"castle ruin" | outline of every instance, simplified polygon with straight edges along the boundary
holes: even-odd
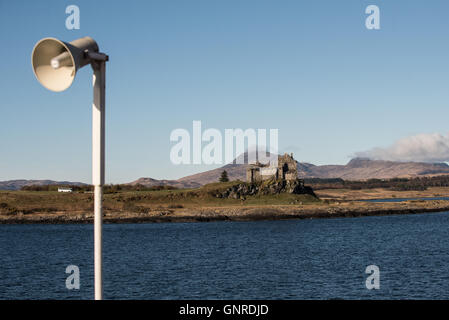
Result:
[[[246,172],[246,181],[252,183],[259,182],[270,179],[291,181],[297,179],[298,170],[297,169],[297,164],[293,157],[293,154],[288,155],[286,152],[283,156],[279,155],[278,160],[277,166],[273,166],[269,164],[262,164],[258,162],[249,165]]]

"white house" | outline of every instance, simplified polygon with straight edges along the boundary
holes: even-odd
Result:
[[[71,193],[73,191],[72,188],[58,188],[58,192]]]

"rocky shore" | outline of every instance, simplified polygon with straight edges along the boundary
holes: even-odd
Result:
[[[198,222],[221,221],[247,221],[270,220],[305,219],[328,218],[355,217],[386,215],[413,214],[449,211],[449,201],[441,200],[424,201],[415,200],[406,202],[388,203],[379,203],[352,201],[346,201],[327,204],[323,203],[311,205],[283,205],[249,206],[206,207],[190,208],[175,208],[159,210],[145,213],[116,211],[106,210],[104,214],[104,223],[147,223],[170,222]],[[93,214],[89,212],[63,212],[59,211],[48,213],[35,213],[12,215],[0,215],[0,224],[80,224],[93,223]]]

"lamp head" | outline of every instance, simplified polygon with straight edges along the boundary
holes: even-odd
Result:
[[[45,38],[39,41],[35,46],[32,53],[32,65],[35,76],[42,85],[49,90],[58,92],[65,90],[70,87],[75,77],[77,70],[91,62],[86,54],[86,50],[90,52],[98,52],[99,49],[97,43],[91,37],[85,37],[68,43],[59,40],[54,38]]]

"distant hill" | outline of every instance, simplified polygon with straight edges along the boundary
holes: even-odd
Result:
[[[215,169],[188,176],[179,179],[176,181],[183,183],[196,183],[202,185],[210,183],[217,182],[223,170],[227,170],[228,178],[231,180],[237,180],[239,179],[245,182],[246,178],[246,172],[247,164],[229,164],[219,168]]]
[[[298,163],[298,176],[301,178],[341,178],[347,180],[389,179],[399,177],[404,177],[409,178],[413,177],[443,175],[449,175],[449,165],[442,163],[438,163],[398,162],[361,159],[358,158],[350,160],[346,165],[324,165],[318,166],[308,163]],[[186,183],[196,183],[202,185],[218,181],[219,176],[223,170],[227,171],[228,175],[231,180],[245,180],[247,164],[229,164],[220,168],[184,177],[176,181]]]
[[[172,186],[178,188],[196,188],[201,186],[202,185],[195,182],[185,181],[187,182],[181,182],[177,180],[160,180],[149,178],[141,178],[137,180],[127,184],[131,185],[135,185],[139,184],[147,187],[158,186],[162,185],[165,186]]]
[[[40,185],[86,185],[86,184],[78,182],[63,181],[43,180],[28,180],[22,179],[20,180],[19,180],[0,181],[0,190],[18,190],[22,188],[23,186]]]
[[[424,176],[449,175],[449,166],[445,163],[432,163],[410,162],[399,162],[376,160],[372,160],[356,158],[351,160],[345,165],[328,165],[316,166],[312,164],[304,163],[299,165],[299,176],[305,178],[341,178],[344,180],[355,180],[382,179],[388,179],[400,177],[408,178]]]
[[[449,175],[449,165],[442,163],[399,162],[374,160],[356,158],[351,160],[345,165],[315,165],[308,163],[298,163],[298,177],[303,178],[341,178],[345,180],[390,179],[400,177],[410,178],[417,177],[443,175]],[[140,184],[148,187],[161,185],[172,186],[178,188],[196,188],[209,183],[217,182],[223,170],[227,171],[230,180],[235,180],[239,179],[245,182],[247,164],[236,164],[234,160],[234,163],[228,164],[223,167],[191,175],[175,180],[160,180],[149,178],[141,178],[128,184],[133,185]],[[64,181],[40,180],[12,180],[0,182],[0,190],[17,190],[24,186],[31,185],[53,185],[57,184],[72,185],[84,185],[84,183]]]

